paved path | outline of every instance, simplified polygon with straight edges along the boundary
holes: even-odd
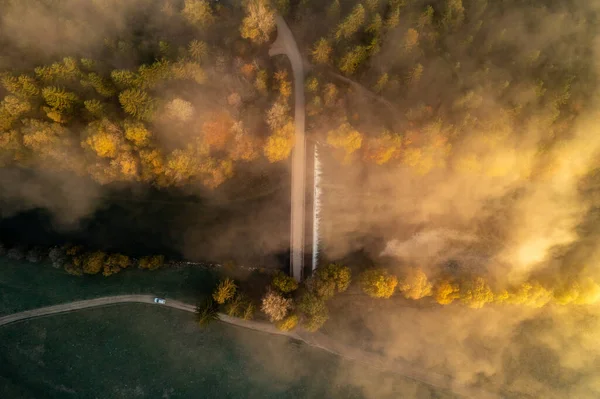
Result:
[[[143,303],[172,308],[194,313],[196,309],[196,306],[168,298],[165,304],[154,304],[154,296],[150,295],[120,295],[73,302],[34,309],[0,317],[0,326],[33,318],[62,313],[66,313],[82,309],[99,307],[127,303]],[[273,334],[284,335],[296,339],[301,339],[294,333],[287,333],[279,330],[271,324],[234,318],[220,313],[219,317],[221,321],[242,327]]]
[[[281,335],[304,342],[308,345],[322,349],[344,358],[364,363],[372,367],[397,374],[438,388],[452,391],[467,398],[494,399],[500,398],[499,396],[483,391],[455,385],[449,377],[416,368],[405,361],[391,360],[373,353],[366,352],[358,348],[341,343],[322,333],[309,333],[300,329],[296,332],[282,332],[270,323],[255,321],[247,321],[220,313],[219,317],[222,322],[266,333]],[[194,313],[196,309],[194,305],[171,299],[167,299],[165,304],[155,304],[153,295],[121,295],[78,301],[34,309],[0,317],[0,326],[38,317],[70,312],[83,309],[107,306],[128,303],[144,303],[159,306],[167,307]]]
[[[292,33],[283,18],[278,15],[276,20],[278,35],[276,40],[271,46],[269,56],[282,55],[287,55],[291,63],[294,77],[295,107],[294,115],[295,123],[295,141],[292,158],[291,216],[290,259],[290,273],[297,281],[301,281],[303,277],[305,229],[306,146],[305,129],[304,71],[302,58]]]

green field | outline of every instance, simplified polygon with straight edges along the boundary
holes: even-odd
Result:
[[[25,398],[242,398],[450,398],[455,396],[435,392],[429,387],[390,373],[375,371],[281,336],[273,336],[220,323],[201,330],[190,313],[142,304],[124,304],[35,319],[0,327],[0,398],[18,399]],[[149,293],[192,302],[212,288],[216,277],[214,272],[196,267],[150,271],[129,270],[107,278],[100,276],[75,277],[48,266],[3,260],[0,264],[0,313],[5,314],[63,302],[116,294]]]
[[[219,323],[199,330],[189,313],[141,304],[130,304],[87,310],[17,323],[0,328],[0,398],[285,398],[368,398],[373,397],[438,398],[427,387],[398,377],[372,371],[324,352],[279,336],[272,336]]]
[[[76,277],[68,274],[63,269],[56,269],[46,264],[33,264],[0,258],[0,315],[71,301],[120,294],[148,294],[178,299],[194,304],[198,297],[211,291],[217,278],[215,272],[199,267],[188,267],[150,271],[144,271],[136,269],[126,270],[113,276],[105,277],[100,275]]]

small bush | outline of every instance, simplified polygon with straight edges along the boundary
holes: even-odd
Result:
[[[138,267],[141,269],[155,270],[160,268],[164,266],[165,258],[163,255],[156,255],[154,256],[146,256],[139,259],[138,263]]]
[[[299,317],[295,314],[293,314],[276,323],[276,326],[279,330],[284,331],[290,331],[294,329],[297,325],[299,321]]]
[[[229,278],[224,278],[226,279],[221,280],[213,293],[212,297],[217,304],[223,304],[234,297],[235,293],[236,293],[237,287],[233,280]]]
[[[294,291],[298,288],[298,284],[296,280],[292,277],[287,275],[282,272],[278,272],[273,278],[272,283],[273,287],[277,290],[282,293],[289,293]]]
[[[196,318],[198,323],[202,328],[213,322],[219,320],[218,311],[218,307],[210,298],[200,303],[196,308]]]

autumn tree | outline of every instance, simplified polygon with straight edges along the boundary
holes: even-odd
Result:
[[[242,21],[242,25],[240,29],[242,37],[250,40],[258,44],[268,41],[270,33],[275,29],[275,14],[269,5],[267,0],[245,0],[244,5],[246,15]]]
[[[306,291],[301,297],[298,303],[298,308],[303,314],[303,324],[306,330],[313,332],[316,331],[323,326],[323,324],[327,321],[329,316],[327,307],[324,299],[318,296],[314,293],[310,291]]]
[[[182,11],[184,18],[192,24],[197,26],[204,27],[210,25],[214,20],[214,18],[210,4],[208,0],[184,0],[184,7]]]
[[[99,157],[106,158],[114,158],[117,156],[121,143],[121,139],[122,133],[116,125],[107,120],[103,120],[90,123],[86,130],[87,137],[85,141],[85,146],[89,148],[96,153]]]
[[[288,158],[294,145],[294,133],[295,129],[292,122],[288,122],[288,123],[268,137],[264,149],[264,153],[267,159],[271,162],[276,162],[284,160]]]
[[[400,135],[391,132],[387,130],[383,130],[381,133],[374,137],[368,138],[366,145],[365,158],[370,161],[374,162],[378,165],[382,165],[388,162],[392,159],[399,156],[402,145],[402,139]]]
[[[345,159],[349,160],[350,155],[362,147],[363,135],[352,127],[348,122],[343,122],[337,129],[331,130],[327,133],[327,143],[333,147],[344,151]]]
[[[86,254],[83,259],[82,269],[84,273],[89,274],[96,274],[103,270],[106,258],[106,254],[104,252],[99,251]]]
[[[155,270],[160,268],[164,266],[165,262],[165,257],[162,255],[155,255],[151,256],[147,256],[140,258],[138,262],[138,266],[140,269]]]
[[[262,299],[261,309],[269,318],[272,322],[279,321],[285,318],[285,317],[291,309],[293,304],[291,299],[286,298],[272,290],[268,290]]]
[[[215,289],[212,296],[214,300],[217,304],[223,304],[234,297],[237,289],[235,282],[231,279],[227,277],[227,278],[221,280],[218,285]]]
[[[231,139],[232,129],[234,122],[230,115],[224,111],[213,115],[202,125],[203,143],[212,151],[220,151],[224,150]]]
[[[363,291],[373,298],[390,298],[393,294],[398,284],[398,280],[396,276],[390,274],[387,269],[379,268],[375,268],[364,271],[360,276],[359,280]]]
[[[354,47],[343,56],[338,65],[340,71],[347,75],[352,75],[356,70],[366,59],[368,55],[367,47],[358,45]]]
[[[119,101],[122,107],[125,112],[140,120],[149,121],[152,119],[155,107],[155,100],[145,91],[137,89],[129,89],[119,93]]]
[[[331,263],[316,269],[312,278],[311,285],[312,291],[324,299],[328,299],[337,293],[341,293],[347,290],[351,281],[351,273],[348,267],[335,263]]]
[[[282,293],[289,293],[295,291],[298,287],[298,283],[293,277],[289,276],[284,273],[280,271],[280,272],[276,273],[273,278],[271,284],[276,290]]]
[[[493,302],[494,298],[493,292],[483,277],[478,276],[463,282],[464,287],[461,290],[461,301],[470,307],[475,309],[482,308],[485,304]]]
[[[585,278],[580,281],[571,281],[559,287],[554,293],[554,299],[558,304],[563,305],[573,304],[580,305],[584,305],[596,303],[600,300],[600,285],[589,278]]]
[[[209,48],[206,42],[198,40],[192,40],[188,46],[188,52],[191,58],[200,62],[205,61],[208,56],[209,52]]]
[[[406,298],[416,300],[432,295],[432,285],[429,281],[426,274],[420,268],[411,268],[405,276],[401,278],[398,288]]]
[[[117,273],[131,265],[131,261],[129,257],[125,255],[121,254],[110,254],[107,258],[103,268],[103,276],[109,276],[113,274]]]
[[[337,40],[343,39],[347,39],[359,31],[359,30],[365,22],[366,14],[364,7],[359,3],[353,8],[351,12],[338,26],[336,31],[335,36]]]
[[[329,64],[331,60],[331,55],[333,50],[327,39],[322,38],[317,41],[312,51],[312,55],[313,59],[316,64]]]
[[[460,299],[460,287],[455,283],[450,280],[446,279],[441,279],[436,285],[434,291],[434,296],[436,300],[439,304],[446,305],[452,303],[456,299]]]
[[[124,125],[124,131],[126,139],[133,143],[136,148],[142,148],[147,146],[150,144],[150,140],[152,136],[151,132],[147,129],[143,123],[136,121],[126,121]]]
[[[174,121],[179,122],[186,122],[193,118],[194,112],[194,108],[191,102],[184,100],[180,98],[176,98],[168,102],[165,106],[165,113],[166,117]]]

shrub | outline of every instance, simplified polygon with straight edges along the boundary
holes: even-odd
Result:
[[[262,304],[261,309],[269,318],[273,322],[282,320],[286,316],[288,312],[292,307],[292,300],[285,298],[281,295],[275,291],[269,290],[265,295],[262,300]]]
[[[248,301],[245,305],[244,309],[243,307],[242,319],[247,320],[251,320],[254,318],[255,306],[252,302]]]
[[[297,325],[299,321],[299,317],[295,314],[293,314],[288,316],[280,321],[276,323],[276,326],[279,330],[284,331],[290,331],[294,329]]]
[[[309,316],[304,320],[303,325],[306,330],[310,332],[315,332],[321,328],[325,323],[328,319],[328,313],[326,310],[325,312],[317,313]]]
[[[361,274],[360,281],[363,291],[373,298],[388,298],[392,296],[398,284],[398,280],[396,276],[390,274],[386,269],[378,268],[367,270]]]
[[[217,304],[223,304],[234,297],[237,287],[233,280],[229,278],[224,278],[226,279],[221,280],[218,285],[215,289],[212,296],[214,300]]]
[[[141,269],[155,270],[163,266],[164,266],[165,257],[162,255],[156,255],[154,256],[146,256],[139,259],[138,263],[138,267]]]
[[[218,306],[210,298],[200,303],[196,308],[196,318],[199,325],[203,327],[215,321],[219,320],[218,311]]]
[[[312,292],[309,291],[304,293],[300,299],[298,305],[298,309],[302,312],[308,315],[313,315],[325,312],[327,312],[326,302],[320,297],[316,295]]]
[[[296,280],[292,277],[287,275],[282,272],[278,272],[273,278],[272,283],[273,287],[280,292],[285,293],[289,293],[294,291],[298,288],[298,284]]]
[[[38,263],[43,259],[43,255],[42,251],[39,247],[35,247],[27,252],[26,259],[29,262],[34,263]]]

